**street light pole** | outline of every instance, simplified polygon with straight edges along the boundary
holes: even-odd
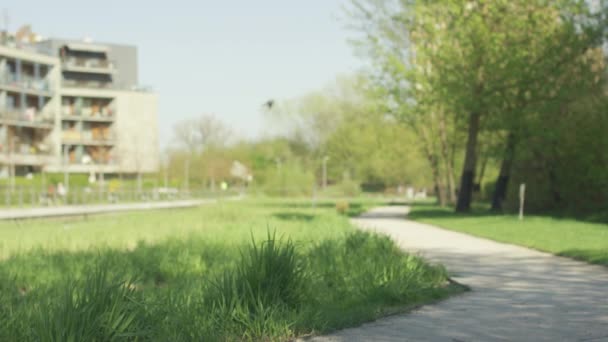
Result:
[[[164,188],[167,189],[168,189],[168,161],[164,166]]]
[[[327,186],[327,162],[329,159],[328,155],[323,158],[322,169],[322,186],[323,190],[326,190]]]
[[[13,153],[14,145],[12,137],[9,134],[9,152],[8,150],[9,156],[9,187],[11,192],[14,191],[15,185],[15,166],[13,158]]]
[[[190,157],[188,157],[185,162],[185,189],[187,193],[189,190],[189,177],[190,161]]]
[[[68,145],[65,145],[63,148],[63,161],[64,181],[64,186],[67,188],[69,188],[69,181],[68,162]]]

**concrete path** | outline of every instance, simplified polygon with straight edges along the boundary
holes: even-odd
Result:
[[[353,221],[363,229],[372,230],[389,235],[403,248],[445,265],[456,280],[471,287],[472,291],[437,304],[423,307],[409,314],[388,317],[356,328],[340,331],[332,335],[314,338],[313,341],[379,341],[450,341],[608,341],[608,269],[546,254],[520,247],[495,242],[437,228],[427,225],[405,220],[406,207],[386,207],[376,209]]]
[[[116,204],[94,205],[53,206],[49,207],[31,208],[5,209],[0,210],[0,220],[32,219],[36,218],[59,217],[90,215],[114,212],[149,210],[195,207],[203,204],[216,202],[214,199],[207,199],[203,200],[182,200],[158,202],[134,203]]]

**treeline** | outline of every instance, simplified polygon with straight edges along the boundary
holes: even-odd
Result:
[[[363,190],[381,192],[401,186],[411,185],[418,188],[431,187],[433,181],[428,176],[427,167],[418,145],[417,138],[408,127],[397,123],[393,117],[386,116],[381,100],[372,93],[373,89],[364,78],[353,76],[343,76],[321,89],[294,99],[272,102],[260,108],[270,132],[267,137],[254,140],[239,140],[226,124],[213,115],[203,115],[197,119],[182,121],[175,126],[174,143],[168,152],[166,162],[169,181],[173,186],[183,186],[186,176],[190,187],[204,187],[217,190],[220,182],[227,181],[233,186],[248,186],[250,190],[272,195],[310,195],[314,192],[332,193],[336,195],[356,195]],[[246,166],[253,178],[250,183],[234,177],[230,171],[235,160]],[[324,181],[324,163],[327,189],[323,189]]]
[[[606,90],[606,59],[603,47],[606,25],[605,8],[580,0],[547,1],[543,0],[416,0],[353,0],[349,12],[352,22],[360,34],[357,47],[372,63],[365,77],[375,89],[375,95],[394,119],[413,132],[426,159],[441,204],[454,203],[457,211],[468,211],[475,197],[486,195],[494,210],[508,210],[516,206],[519,183],[527,183],[527,206],[530,210],[583,214],[605,211],[608,200],[608,100]]]

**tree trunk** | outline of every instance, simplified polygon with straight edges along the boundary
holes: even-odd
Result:
[[[491,211],[502,211],[502,205],[506,197],[510,175],[511,167],[513,162],[515,151],[515,137],[513,133],[509,133],[506,146],[505,153],[502,160],[499,175],[497,179],[493,195],[492,202]]]
[[[443,183],[440,170],[439,159],[436,153],[429,132],[425,128],[421,128],[420,133],[420,138],[423,144],[424,153],[429,163],[433,177],[434,187],[436,192],[438,204],[441,206],[447,205],[447,201],[445,191],[445,186]]]
[[[436,191],[438,204],[441,206],[447,206],[447,198],[445,189],[445,185],[443,183],[442,178],[439,171],[439,163],[438,159],[436,155],[428,155],[428,159],[431,166],[433,177],[435,187]]]
[[[478,177],[477,182],[480,186],[481,188],[483,181],[483,180],[485,173],[486,168],[489,158],[489,157],[487,154],[483,156],[480,168]]]
[[[483,182],[487,165],[490,158],[490,154],[487,147],[484,150],[481,146],[478,153],[479,157],[477,158],[481,159],[479,169],[479,171],[477,175],[477,179],[476,184],[480,185],[479,186],[480,191],[482,190],[483,186]]]
[[[477,160],[477,144],[480,125],[480,120],[481,114],[478,112],[472,112],[469,116],[468,135],[465,153],[465,159],[462,172],[456,208],[456,212],[468,212],[471,206],[475,172]]]
[[[441,152],[445,167],[447,183],[446,193],[446,201],[449,201],[449,203],[455,203],[456,199],[455,182],[453,172],[453,166],[452,161],[450,157],[450,152],[447,135],[447,130],[445,120],[445,113],[441,112],[439,120],[439,135],[441,143]]]

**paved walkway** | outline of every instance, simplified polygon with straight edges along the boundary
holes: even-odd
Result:
[[[313,341],[451,341],[608,341],[608,269],[546,254],[520,247],[495,242],[437,228],[404,219],[407,207],[386,207],[377,209],[353,221],[363,229],[373,230],[389,235],[404,249],[417,252],[430,260],[443,263],[453,275],[454,279],[471,287],[472,291],[437,304],[423,307],[409,314],[388,317],[356,328],[340,331],[330,336],[318,337]]]
[[[114,212],[150,210],[195,207],[203,204],[216,202],[212,199],[207,199],[203,200],[184,200],[157,202],[135,203],[116,204],[94,205],[53,206],[49,207],[9,209],[4,209],[0,210],[0,220],[6,220],[27,219],[53,217],[90,215]]]

